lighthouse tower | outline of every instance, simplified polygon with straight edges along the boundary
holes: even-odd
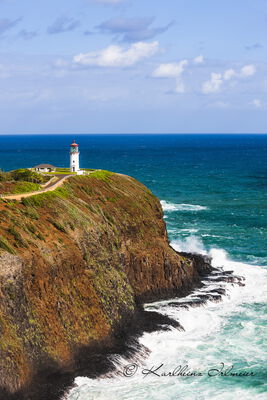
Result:
[[[70,171],[72,172],[76,172],[78,173],[80,171],[79,166],[79,150],[78,145],[75,141],[71,144],[70,149]]]

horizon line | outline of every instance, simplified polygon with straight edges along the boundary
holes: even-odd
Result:
[[[155,133],[155,132],[146,133],[142,133],[138,132],[139,133],[0,133],[0,136],[51,136],[49,135],[58,136],[75,136],[96,135],[94,136],[101,135],[129,135],[133,136],[138,135],[267,135],[267,132],[230,132],[232,133],[226,132],[195,132],[185,133],[179,132],[181,133],[159,132]]]

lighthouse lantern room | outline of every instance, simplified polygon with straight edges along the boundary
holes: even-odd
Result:
[[[78,173],[80,171],[79,166],[79,149],[78,145],[75,141],[71,144],[70,149],[70,171]]]

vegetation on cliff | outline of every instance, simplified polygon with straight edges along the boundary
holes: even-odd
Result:
[[[193,261],[179,255],[169,246],[161,207],[157,198],[143,185],[130,177],[105,171],[96,171],[87,176],[70,177],[63,186],[53,191],[25,198],[22,202],[0,202],[0,384],[11,392],[29,383],[36,369],[55,362],[60,366],[71,366],[76,351],[82,346],[86,346],[105,340],[111,343],[117,328],[132,317],[141,302],[184,293],[200,280]]]
[[[8,172],[4,172],[0,171],[0,195],[25,193],[39,190],[41,188],[40,184],[47,182],[48,177],[34,171],[27,169],[19,169],[12,171]]]

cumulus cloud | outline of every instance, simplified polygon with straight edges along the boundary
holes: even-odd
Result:
[[[170,63],[162,64],[157,67],[152,74],[153,77],[162,78],[178,78],[183,72],[185,68],[188,64],[188,60],[183,60],[177,63]]]
[[[54,21],[54,23],[49,26],[48,25],[47,32],[49,34],[56,34],[69,31],[73,31],[75,29],[80,25],[80,21],[73,18],[63,16],[58,18]]]
[[[223,75],[224,80],[229,80],[233,78],[235,75],[236,77],[236,73],[234,69],[229,69],[225,71]]]
[[[202,55],[200,55],[196,57],[193,59],[194,64],[195,63],[196,64],[200,64],[204,63],[204,56]]]
[[[159,48],[159,43],[156,41],[150,43],[140,42],[135,43],[131,45],[127,50],[120,46],[111,45],[104,49],[92,52],[85,53],[81,53],[73,57],[73,64],[88,67],[92,66],[105,67],[126,67],[131,66],[135,64],[144,59],[149,58],[158,52]]]
[[[202,91],[205,95],[206,94],[217,92],[219,91],[223,83],[223,75],[220,73],[211,73],[211,75],[210,80],[203,83],[202,87]]]
[[[240,74],[241,77],[249,77],[254,75],[256,71],[256,67],[252,64],[251,65],[247,65],[242,68]]]
[[[218,73],[212,72],[209,80],[203,83],[202,86],[202,93],[207,94],[215,93],[220,91],[224,82],[232,80],[233,78],[238,79],[247,78],[254,75],[256,71],[256,67],[252,64],[248,65],[246,65],[241,68],[240,72],[237,71],[233,69],[228,69],[222,73]]]
[[[185,59],[175,63],[165,63],[161,64],[153,71],[152,76],[152,77],[157,78],[171,78],[175,79],[175,92],[180,94],[185,93],[186,89],[185,85],[183,81],[182,76],[186,68],[187,68],[191,65],[196,64],[200,64],[204,63],[204,56],[200,55],[191,60],[189,60]]]
[[[117,35],[120,40],[127,42],[133,42],[151,39],[157,35],[166,32],[175,22],[173,21],[166,25],[161,27],[157,27],[153,28],[151,26],[154,21],[154,17],[144,17],[142,18],[116,18],[105,21],[96,27],[100,32],[105,33],[113,34]]]
[[[4,34],[4,33],[17,25],[22,19],[22,17],[12,20],[5,18],[0,19],[0,35]]]
[[[186,88],[184,83],[182,79],[182,75],[185,69],[188,65],[189,61],[185,59],[186,60],[181,60],[180,62],[174,63],[169,63],[161,64],[156,68],[152,74],[152,77],[159,78],[174,78],[176,81],[175,92],[180,94],[185,93]]]

